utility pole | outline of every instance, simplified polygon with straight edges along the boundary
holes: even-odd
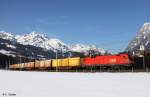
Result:
[[[8,71],[11,63],[10,60],[10,56],[9,59],[8,69]]]
[[[57,47],[57,43],[56,46],[56,66],[57,64],[56,68],[56,72],[58,72],[58,56]]]
[[[143,44],[141,45],[140,46],[140,51],[142,52],[143,62],[143,69],[145,70],[146,65],[145,64],[145,53],[144,55],[145,50],[145,46]]]
[[[61,58],[63,58],[63,48],[61,46]]]

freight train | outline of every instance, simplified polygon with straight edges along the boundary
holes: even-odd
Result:
[[[123,69],[130,67],[132,67],[133,62],[130,57],[128,53],[119,53],[121,54],[109,55],[104,55],[88,57],[80,58],[81,57],[66,58],[58,59],[54,59],[38,61],[24,63],[14,64],[13,64],[8,67],[12,70],[43,70],[63,70],[67,69],[67,70],[71,69],[72,70],[74,69],[79,70],[84,69],[86,70],[88,68],[103,68],[107,69],[118,68],[125,68]]]

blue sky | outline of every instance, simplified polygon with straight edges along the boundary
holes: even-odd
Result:
[[[0,30],[8,31],[17,34],[21,34],[28,33],[32,31],[45,32],[51,37],[58,38],[64,42],[68,44],[82,43],[85,44],[93,44],[99,47],[101,47],[115,52],[122,51],[126,48],[128,44],[137,33],[140,27],[146,22],[150,22],[150,0],[0,0]]]

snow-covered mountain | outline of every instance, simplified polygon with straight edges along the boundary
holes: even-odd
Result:
[[[17,41],[18,42],[25,45],[30,45],[39,46],[43,46],[45,41],[46,41],[49,39],[43,34],[35,32],[32,32],[24,35],[16,35],[15,38]]]
[[[95,51],[97,53],[105,54],[106,52],[104,49],[98,48],[94,45],[90,45],[78,44],[74,44],[76,45],[71,45],[70,47],[71,51],[77,52],[81,52],[86,54],[86,56],[89,52],[90,51]]]
[[[129,44],[126,50],[128,51],[132,51],[137,52],[139,51],[141,47],[143,47],[147,50],[150,50],[150,23],[145,23],[140,29],[138,32],[138,34]]]
[[[65,53],[69,51],[69,52],[73,52],[84,53],[86,55],[88,54],[90,50],[94,51],[97,54],[104,54],[105,52],[105,50],[97,47],[94,45],[88,45],[78,44],[72,45],[68,45],[64,43],[60,40],[55,38],[50,38],[46,35],[42,33],[33,31],[33,32],[27,34],[21,35],[13,35],[12,33],[4,32],[6,31],[1,31],[0,34],[0,38],[12,41],[24,45],[29,45],[37,47],[44,48],[46,50],[52,50],[54,52],[57,50],[61,52],[64,52]],[[13,45],[10,46],[13,47]]]
[[[26,45],[32,45],[38,47],[44,48],[50,50],[48,49],[53,50],[61,50],[62,49],[64,51],[68,50],[68,49],[67,45],[63,43],[63,42],[58,39],[50,38],[45,35],[45,34],[37,32],[33,32],[23,35],[17,35],[15,38],[17,41],[18,42],[21,44]]]
[[[13,34],[10,32],[0,31],[0,38],[8,40],[12,40],[11,41],[15,39]]]
[[[16,42],[4,39],[1,39],[0,37],[0,54],[1,54],[13,57],[21,57],[33,59],[41,59],[54,58],[55,54],[52,50],[44,50],[43,48],[37,47],[30,45],[23,45]]]

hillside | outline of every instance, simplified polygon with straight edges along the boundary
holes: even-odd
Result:
[[[49,51],[47,50],[42,49],[44,48],[37,47],[30,45],[24,45],[17,43],[17,42],[4,39],[1,39],[0,37],[0,52],[1,54],[13,57],[24,57],[32,59],[36,59],[49,58],[54,58],[54,54],[55,54],[54,52],[50,50]]]
[[[139,52],[141,46],[144,46],[145,50],[150,50],[150,23],[145,23],[140,29],[138,32],[138,33],[135,38],[131,41],[126,49],[128,51],[135,52]]]
[[[74,56],[74,53],[78,54],[89,55],[90,52],[88,51],[92,51],[96,54],[104,54],[107,52],[103,49],[99,48],[94,45],[88,45],[78,44],[68,45],[64,43],[60,40],[55,38],[50,38],[46,35],[44,33],[36,32],[27,33],[22,35],[14,35],[13,33],[2,31],[0,31],[0,44],[1,46],[0,51],[1,49],[0,53],[8,55],[15,55],[16,57],[16,54],[22,56],[28,57],[36,59],[41,59],[41,58],[45,59],[50,58],[54,58],[56,51],[58,52],[58,57],[67,57],[71,55]]]

